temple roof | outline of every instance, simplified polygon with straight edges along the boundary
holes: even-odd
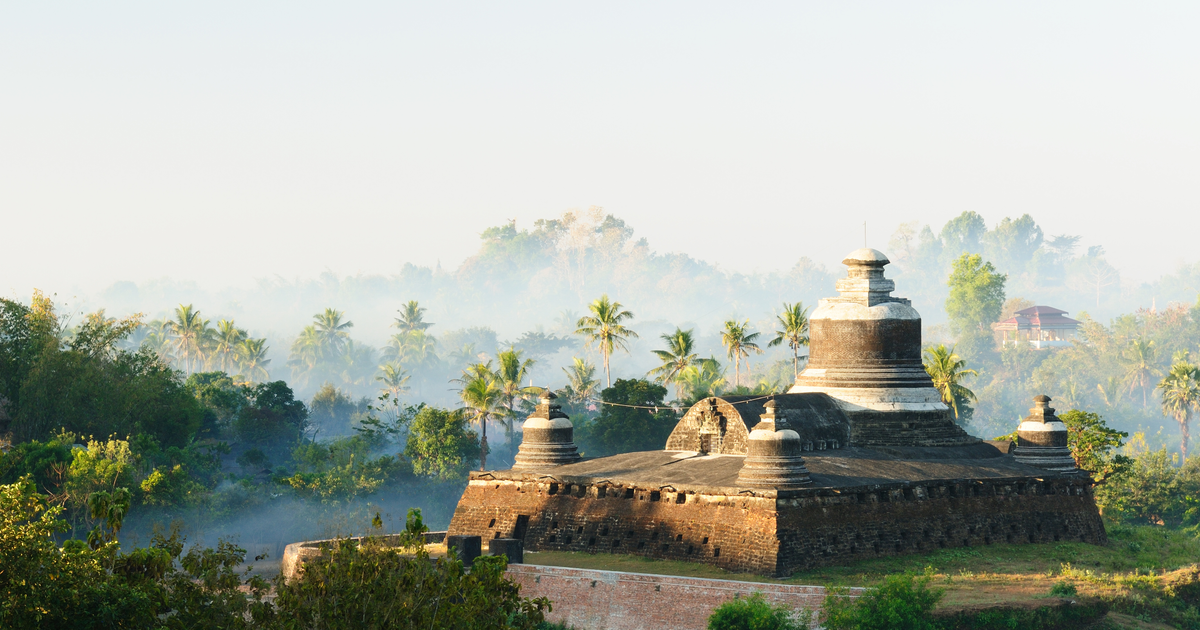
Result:
[[[899,447],[870,449],[853,447],[833,450],[805,452],[804,459],[813,484],[807,488],[846,489],[867,486],[916,483],[940,480],[1021,478],[1046,476],[1046,471],[1019,463],[990,443],[980,443],[956,447]],[[734,494],[742,491],[737,482],[745,457],[733,455],[706,455],[685,451],[643,451],[587,460],[532,473],[513,471],[471,472],[471,478],[498,479],[523,477],[531,474],[537,478],[569,483],[603,483]]]
[[[995,325],[996,330],[1060,329],[1075,330],[1081,322],[1065,316],[1066,311],[1047,306],[1033,306],[1016,312],[1013,317]]]

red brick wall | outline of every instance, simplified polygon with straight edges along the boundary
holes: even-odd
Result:
[[[735,597],[761,592],[767,600],[797,609],[818,610],[825,597],[825,587],[760,583],[602,571],[531,565],[510,565],[507,576],[521,585],[521,595],[527,597],[546,597],[552,601],[553,610],[547,617],[550,621],[563,622],[580,630],[704,630],[714,608]],[[852,596],[861,593],[861,589],[852,589]]]

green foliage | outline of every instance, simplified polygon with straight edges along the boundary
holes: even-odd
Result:
[[[364,398],[356,401],[328,382],[319,388],[309,404],[308,423],[324,434],[341,435],[350,432],[353,426],[365,418],[368,411],[368,399]]]
[[[335,502],[373,493],[391,481],[408,476],[411,470],[406,463],[391,455],[384,455],[374,458],[370,457],[372,445],[365,436],[357,435],[323,443],[319,442],[303,444],[293,450],[292,459],[300,471],[289,477],[281,477],[280,482],[289,487],[299,496],[316,498],[328,502]]]
[[[944,344],[924,349],[924,366],[934,385],[941,395],[942,401],[948,405],[954,413],[956,420],[963,422],[970,419],[974,410],[969,406],[969,402],[978,401],[974,392],[966,387],[963,382],[967,376],[978,377],[978,371],[966,368],[966,362],[955,352],[953,347],[948,349]]]
[[[945,306],[952,331],[960,337],[960,342],[970,357],[990,347],[992,336],[989,325],[997,321],[1004,301],[1006,276],[998,273],[990,262],[985,262],[979,254],[964,254],[955,260],[948,282],[950,290]]]
[[[233,421],[250,401],[251,393],[250,387],[236,384],[230,376],[223,372],[198,372],[190,375],[185,382],[185,386],[199,402],[202,408],[203,420],[199,435],[215,438],[227,433]]]
[[[1049,591],[1049,595],[1053,597],[1075,597],[1078,593],[1078,589],[1074,583],[1065,581],[1059,581],[1054,584]]]
[[[476,434],[469,430],[468,419],[460,412],[446,410],[434,407],[424,407],[417,413],[412,422],[404,455],[411,460],[414,473],[443,480],[462,480],[480,458],[480,443]]]
[[[932,620],[931,613],[943,596],[945,591],[929,588],[931,576],[889,575],[880,586],[870,589],[860,597],[853,599],[847,596],[845,589],[833,589],[827,597],[822,612],[822,625],[829,630],[932,630],[936,627]]]
[[[1126,472],[1110,477],[1109,482],[1096,488],[1096,500],[1106,517],[1123,523],[1195,527],[1200,526],[1200,458],[1189,458],[1180,467],[1178,457],[1170,455],[1165,447],[1159,450],[1149,450],[1141,434],[1134,436],[1126,450],[1133,455]]]
[[[0,452],[0,484],[11,484],[26,476],[30,476],[39,492],[50,494],[59,494],[67,477],[67,471],[74,457],[72,453],[73,436],[68,435],[51,439],[45,442],[34,440],[17,444],[8,453]]]
[[[591,457],[636,451],[662,449],[677,421],[674,411],[663,402],[668,390],[643,379],[618,379],[613,386],[601,391],[601,400],[607,404],[600,405],[600,413],[595,419],[576,426],[575,437]],[[660,407],[657,411],[627,406]]]
[[[1077,465],[1080,469],[1088,471],[1097,485],[1105,484],[1110,478],[1123,474],[1131,467],[1132,459],[1115,451],[1123,446],[1123,440],[1128,437],[1127,433],[1110,428],[1100,415],[1095,413],[1073,409],[1058,415],[1068,428],[1068,444]]]
[[[476,559],[469,573],[460,561],[449,558],[430,559],[422,547],[412,547],[412,555],[401,555],[375,538],[367,538],[360,544],[350,540],[341,540],[326,555],[307,562],[299,576],[288,583],[279,578],[275,584],[278,621],[281,628],[323,628],[331,630],[369,628],[377,629],[532,630],[544,621],[544,613],[550,610],[550,602],[544,599],[530,600],[519,596],[518,586],[505,578],[506,559],[502,557],[483,557]]]
[[[785,605],[773,605],[766,601],[761,593],[756,592],[745,598],[738,597],[728,601],[715,608],[708,621],[708,630],[796,630],[807,629],[808,625],[801,619],[794,618],[795,613]],[[802,610],[799,616],[803,616]]]
[[[290,445],[298,442],[307,426],[308,411],[303,402],[296,400],[292,390],[283,380],[256,385],[249,390],[250,403],[242,408],[234,422],[234,430],[239,438],[248,443],[260,445],[271,443]]]

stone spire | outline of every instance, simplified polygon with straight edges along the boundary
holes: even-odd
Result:
[[[850,253],[842,262],[848,269],[846,278],[838,279],[835,286],[840,295],[838,298],[831,298],[830,302],[856,303],[869,307],[879,304],[895,302],[910,305],[909,299],[891,297],[891,292],[895,290],[895,283],[884,276],[883,267],[889,264],[890,260],[880,251],[868,248],[862,248]]]
[[[802,445],[800,435],[790,428],[785,418],[777,415],[777,401],[772,398],[764,404],[765,411],[760,417],[761,421],[753,429],[748,437],[747,457],[738,477],[738,484],[749,487],[760,488],[791,489],[812,483],[802,455]]]
[[[1065,473],[1074,473],[1078,471],[1073,457],[1068,447],[1068,435],[1066,425],[1055,416],[1055,410],[1049,406],[1051,399],[1043,394],[1033,398],[1035,405],[1020,425],[1017,432],[1017,446],[1013,453],[1015,459],[1021,463],[1054,472]]]
[[[553,403],[557,396],[547,389],[539,396],[539,404],[523,425],[523,438],[516,455],[513,470],[531,470],[547,468],[577,462],[581,459],[573,442],[573,426],[566,414],[561,411],[561,406]]]

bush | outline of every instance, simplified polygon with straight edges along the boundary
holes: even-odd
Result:
[[[833,589],[826,598],[822,614],[822,624],[828,630],[932,630],[936,627],[932,619],[931,613],[944,594],[942,590],[929,588],[930,576],[917,577],[911,574],[888,576],[882,585],[871,589],[857,599],[850,599],[845,589]]]
[[[1077,595],[1077,587],[1072,583],[1064,581],[1058,581],[1050,589],[1049,595],[1053,597],[1073,597]]]
[[[477,435],[469,429],[467,418],[461,412],[444,410],[434,407],[423,407],[413,419],[404,454],[411,460],[414,473],[444,480],[461,480],[466,478],[468,471],[478,463],[480,455],[480,443]]]
[[[715,609],[708,622],[708,630],[800,630],[808,627],[804,621],[796,619],[794,611],[784,605],[773,605],[766,601],[761,593],[755,593],[747,598],[739,597],[726,602]]]

